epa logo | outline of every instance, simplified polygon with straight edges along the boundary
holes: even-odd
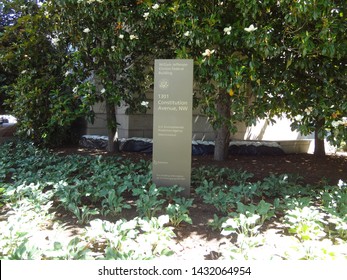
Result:
[[[159,88],[164,90],[169,88],[169,81],[167,79],[163,79],[159,81]]]

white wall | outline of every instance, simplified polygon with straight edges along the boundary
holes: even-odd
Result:
[[[292,131],[290,125],[290,120],[284,117],[279,118],[275,118],[276,123],[272,124],[264,120],[259,120],[255,126],[247,127],[240,123],[238,132],[232,136],[232,140],[267,141],[273,141],[278,142],[287,153],[313,153],[314,147],[313,135],[303,136],[297,131]],[[153,124],[153,112],[150,108],[146,114],[138,114],[128,115],[125,113],[126,107],[122,106],[117,109],[117,121],[121,124],[118,128],[118,138],[142,137],[147,138],[153,138],[152,128]],[[204,140],[209,141],[214,140],[214,132],[206,117],[198,114],[198,110],[193,112],[193,131],[192,140]],[[88,124],[87,130],[87,134],[94,135],[107,135],[105,106],[102,102],[93,106],[96,116],[94,124]],[[332,147],[326,145],[328,153]],[[148,106],[151,107],[151,101]]]

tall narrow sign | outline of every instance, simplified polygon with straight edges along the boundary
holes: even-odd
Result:
[[[169,186],[178,185],[184,188],[183,195],[189,197],[191,180],[191,160],[192,138],[192,125],[193,69],[193,60],[167,59],[160,59],[155,60],[154,91],[154,99],[153,112],[154,116],[153,125],[153,182],[160,186]]]

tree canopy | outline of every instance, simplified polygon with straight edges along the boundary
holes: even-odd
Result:
[[[337,146],[347,138],[346,58],[347,42],[345,32],[347,28],[345,1],[323,0],[292,1],[284,0],[247,1],[243,0],[217,1],[177,0],[171,1],[157,0],[112,1],[94,0],[68,0],[64,1],[46,1],[40,6],[34,1],[5,1],[1,9],[4,32],[0,33],[0,53],[3,58],[0,66],[10,70],[10,63],[21,73],[26,70],[15,49],[30,45],[31,57],[46,57],[51,70],[55,64],[59,66],[61,80],[54,85],[65,85],[64,89],[56,86],[56,98],[64,97],[64,90],[75,98],[74,106],[80,107],[79,114],[86,114],[88,106],[100,100],[105,100],[107,105],[109,134],[111,140],[117,125],[113,108],[123,102],[136,110],[144,109],[141,103],[146,99],[145,92],[151,81],[151,70],[155,58],[193,58],[195,63],[196,90],[194,95],[196,103],[208,117],[217,133],[215,159],[223,160],[226,156],[231,133],[236,131],[238,122],[254,123],[257,118],[267,118],[272,122],[274,116],[285,113],[293,122],[292,127],[305,134],[316,133],[317,154],[324,152],[320,144],[325,137]],[[35,20],[22,13],[8,12],[12,2],[35,5],[36,9],[30,15],[38,15],[35,28],[22,22]],[[20,76],[12,78],[10,85],[14,88],[21,84],[30,84],[33,76],[25,80]],[[40,60],[30,60],[31,67],[42,68]],[[57,118],[48,118],[50,122],[65,123]],[[38,48],[41,39],[46,42],[45,48]],[[16,14],[20,17],[16,22],[10,18]],[[17,110],[17,114],[24,118],[25,112]],[[41,88],[48,86],[36,79]],[[12,97],[18,97],[18,90],[13,92]],[[16,59],[7,56],[16,53]],[[51,61],[53,53],[58,56]],[[65,109],[61,105],[57,111]]]

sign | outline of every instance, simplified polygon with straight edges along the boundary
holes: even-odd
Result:
[[[191,180],[192,126],[193,84],[193,60],[167,59],[157,59],[155,63],[154,88],[154,99],[153,112],[154,116],[153,123],[153,182],[158,186],[167,186],[178,185],[184,188],[183,195],[189,197]]]

